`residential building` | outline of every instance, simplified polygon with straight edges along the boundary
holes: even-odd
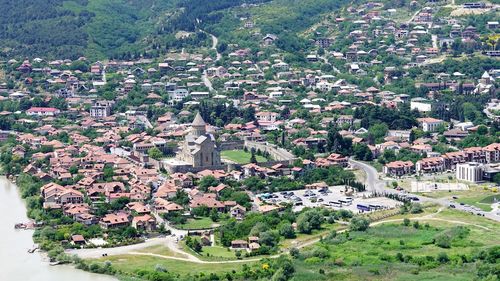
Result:
[[[445,161],[443,157],[431,157],[427,158],[424,158],[416,162],[416,172],[419,173],[432,173],[441,172],[445,171]]]
[[[100,119],[105,118],[111,115],[111,112],[112,102],[106,101],[98,101],[91,107],[90,112],[90,116],[93,118]]]
[[[129,215],[126,213],[113,213],[111,214],[107,214],[100,220],[99,225],[104,229],[109,229],[123,227],[127,226],[130,224]]]
[[[59,114],[60,112],[60,110],[56,108],[48,107],[31,107],[30,109],[26,110],[26,114],[29,116],[38,116],[42,117],[49,116],[55,116]]]
[[[389,175],[387,176],[399,177],[404,176],[404,175],[413,173],[415,170],[415,165],[410,161],[394,161],[389,163],[384,166],[384,174]]]
[[[432,132],[436,131],[439,127],[440,125],[444,124],[444,121],[442,120],[429,117],[425,117],[427,118],[419,118],[417,119],[424,132]]]
[[[483,171],[484,173],[483,165],[479,163],[473,162],[470,162],[466,163],[462,163],[457,165],[456,168],[456,179],[470,182],[475,183],[479,182],[483,180]]]

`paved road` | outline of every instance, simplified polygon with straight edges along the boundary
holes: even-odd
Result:
[[[218,43],[218,39],[216,36],[205,31],[200,29],[200,30],[208,35],[212,38],[212,44],[211,49],[216,51],[216,57],[215,62],[219,61],[222,57],[222,55],[218,52],[217,47]],[[206,70],[205,70],[202,75],[202,77],[201,77],[204,84],[209,90],[211,92],[215,91],[211,82],[208,77]]]
[[[148,247],[165,244],[165,245],[169,244],[169,240],[176,242],[174,237],[164,237],[162,238],[157,238],[149,239],[142,243],[125,246],[122,246],[110,248],[76,249],[70,249],[66,250],[66,253],[72,255],[76,255],[84,259],[100,258],[103,254],[112,255],[118,255],[127,254],[130,252],[140,250]]]
[[[380,179],[377,170],[372,166],[362,162],[351,159],[349,161],[351,165],[358,168],[363,170],[366,174],[366,181],[367,191],[380,193],[393,194],[404,194],[411,197],[416,198],[418,202],[428,202],[438,204],[445,207],[452,205],[458,210],[471,213],[480,215],[496,221],[500,222],[500,212],[495,208],[490,212],[486,212],[479,210],[475,210],[470,207],[471,206],[461,205],[456,202],[449,200],[445,198],[440,198],[436,199],[414,194],[409,193],[404,191],[398,191],[394,189],[387,187],[388,182]]]
[[[415,12],[412,16],[406,23],[408,24],[412,23],[415,18],[420,12],[422,10],[419,10]]]

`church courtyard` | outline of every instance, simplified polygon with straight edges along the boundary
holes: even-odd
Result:
[[[250,161],[251,157],[251,153],[250,152],[246,152],[243,150],[228,150],[226,151],[222,151],[221,154],[221,158],[238,164],[246,164],[252,162]],[[259,155],[255,155],[257,162],[265,162],[268,160],[264,157]]]

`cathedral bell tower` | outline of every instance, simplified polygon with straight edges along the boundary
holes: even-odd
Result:
[[[193,121],[192,124],[191,134],[194,136],[198,137],[206,134],[206,124],[199,112],[198,112]]]

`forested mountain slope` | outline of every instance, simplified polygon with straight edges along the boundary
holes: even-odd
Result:
[[[75,58],[81,56],[99,59],[108,58],[130,58],[140,56],[156,56],[169,48],[195,47],[209,44],[209,38],[199,28],[211,31],[226,39],[233,39],[239,36],[233,21],[237,20],[234,13],[229,12],[233,8],[237,9],[243,6],[259,15],[262,28],[261,32],[275,33],[281,36],[280,47],[287,49],[296,49],[301,47],[301,41],[297,40],[296,33],[314,23],[318,15],[341,7],[347,1],[313,0],[195,0],[28,0],[23,1],[11,0],[0,0],[0,10],[3,14],[0,18],[0,57],[9,57],[36,56],[58,58]],[[195,33],[188,37],[179,36],[179,31]],[[238,38],[248,42],[256,41],[251,38]]]
[[[183,40],[176,40],[175,35],[177,31],[196,31],[195,26],[197,18],[202,20],[210,18],[210,12],[226,9],[244,2],[256,2],[254,1],[232,0],[207,1],[203,0],[72,0],[68,1],[52,0],[28,0],[24,1],[10,0],[0,0],[0,10],[3,14],[0,18],[0,53],[3,57],[20,56],[38,56],[65,57],[72,58],[84,55],[92,57],[117,57],[138,55],[147,52],[154,54],[154,50],[173,46],[177,47],[183,44],[190,46],[199,44],[206,38],[202,35]]]

